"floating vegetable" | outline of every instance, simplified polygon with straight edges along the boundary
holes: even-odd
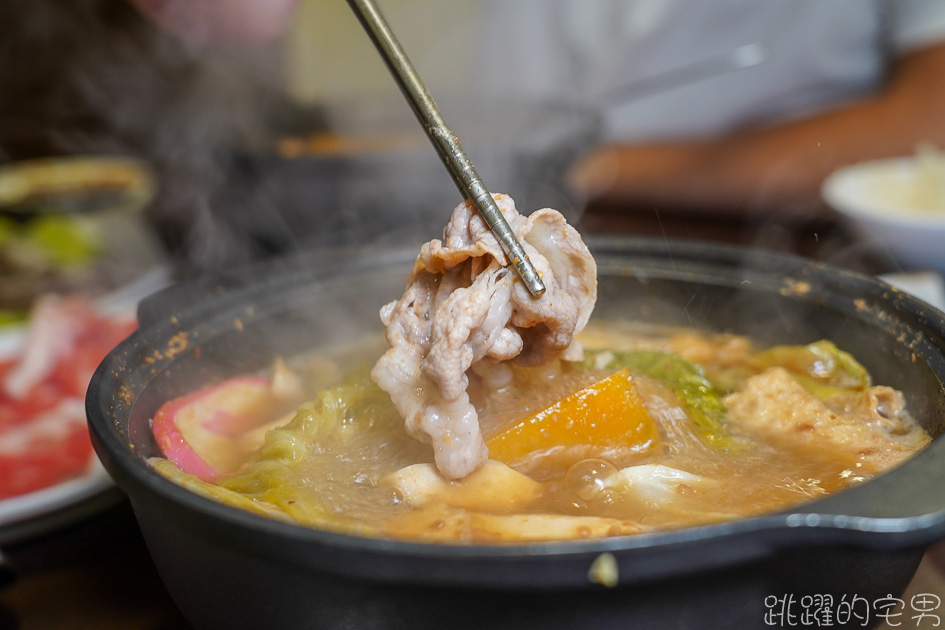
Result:
[[[297,463],[307,458],[320,456],[323,442],[329,438],[344,441],[349,434],[358,434],[401,423],[387,394],[373,383],[364,373],[359,372],[341,385],[319,392],[316,398],[299,406],[293,418],[282,426],[268,432],[261,447],[250,461],[244,464],[238,473],[222,478],[219,483],[221,487],[249,498],[273,506],[299,523],[369,536],[376,534],[373,530],[356,521],[350,521],[326,508],[319,491],[287,481],[297,475]]]
[[[837,394],[864,391],[871,386],[871,379],[867,370],[850,354],[840,349],[829,340],[822,340],[803,346],[775,346],[756,355],[756,361],[761,368],[782,367],[788,370],[791,374],[807,391],[821,399],[825,399]]]
[[[611,375],[563,398],[535,414],[513,423],[487,439],[490,458],[506,463],[510,463],[532,452],[554,447],[587,445],[600,447],[619,446],[643,450],[655,444],[658,439],[657,429],[649,415],[627,369],[623,369]]]
[[[677,355],[649,350],[636,350],[623,352],[606,352],[588,355],[587,361],[596,367],[617,368],[625,368],[647,376],[663,383],[671,388],[689,412],[693,420],[710,443],[718,447],[731,447],[735,444],[726,434],[724,423],[727,412],[722,395],[708,379],[702,367]]]

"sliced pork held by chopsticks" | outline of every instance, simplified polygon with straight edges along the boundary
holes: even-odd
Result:
[[[448,478],[461,478],[479,467],[488,457],[476,411],[467,394],[468,370],[473,369],[494,384],[503,382],[509,373],[504,361],[533,366],[555,359],[580,360],[583,352],[573,337],[586,326],[597,297],[596,263],[577,231],[554,209],[541,209],[525,217],[518,213],[510,196],[494,195],[495,201],[541,276],[547,290],[541,297],[533,297],[510,267],[500,245],[472,204],[466,201],[455,208],[440,240],[435,238],[422,246],[402,298],[383,307],[381,314],[390,347],[373,368],[371,377],[390,395],[412,436],[433,446],[437,468]]]

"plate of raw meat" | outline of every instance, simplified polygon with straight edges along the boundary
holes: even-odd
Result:
[[[118,292],[96,300],[77,294],[47,294],[36,299],[25,325],[0,328],[0,543],[14,542],[71,522],[115,502],[120,496],[94,454],[88,433],[84,405],[85,393],[93,372],[104,357],[137,327],[135,308],[137,301],[163,284],[163,274],[150,275]]]

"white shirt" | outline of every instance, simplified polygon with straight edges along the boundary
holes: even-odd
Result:
[[[636,141],[717,135],[746,124],[776,122],[827,108],[876,89],[884,80],[889,63],[895,56],[945,38],[945,0],[486,0],[482,7],[475,77],[488,91],[541,101],[564,102],[594,109],[602,115],[604,139]]]

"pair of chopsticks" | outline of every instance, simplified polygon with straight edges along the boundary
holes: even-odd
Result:
[[[500,244],[508,259],[531,294],[537,298],[545,292],[543,282],[495,202],[457,138],[447,123],[373,0],[348,0],[349,4],[379,51],[397,83],[407,99],[464,198],[471,199]]]

